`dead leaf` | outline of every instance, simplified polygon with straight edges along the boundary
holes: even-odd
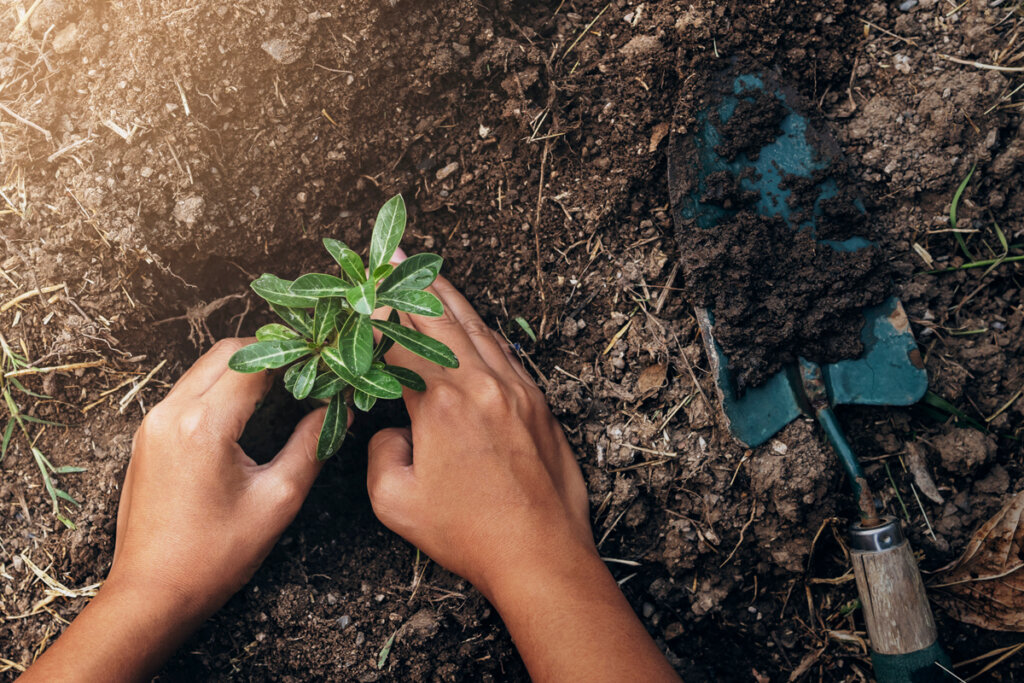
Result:
[[[960,621],[987,629],[1007,631],[1024,631],[1024,526],[1021,521],[1024,514],[1024,490],[1014,495],[998,513],[975,532],[959,559],[936,572],[936,582],[930,587],[933,600]]]
[[[644,369],[640,374],[637,380],[635,392],[640,397],[653,393],[660,389],[665,383],[667,367],[665,364],[654,364]]]
[[[907,465],[917,485],[921,490],[931,501],[940,504],[944,502],[944,498],[937,489],[926,460],[923,449],[918,443],[908,443],[906,447],[907,453]]]
[[[664,122],[656,125],[652,130],[649,146],[649,152],[652,153],[657,150],[658,147],[663,138],[669,133],[669,123]]]

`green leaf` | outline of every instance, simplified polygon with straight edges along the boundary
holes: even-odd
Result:
[[[522,317],[517,317],[513,319],[524,331],[535,344],[537,342],[537,338],[535,333],[529,323]]]
[[[372,327],[368,317],[357,313],[352,315],[346,322],[339,334],[338,343],[339,358],[349,372],[355,375],[363,375],[370,369],[373,358],[373,336]]]
[[[426,391],[426,384],[422,377],[417,373],[409,369],[398,366],[386,365],[380,369],[385,373],[395,378],[404,386],[416,391]]]
[[[378,670],[382,670],[384,667],[387,661],[395,640],[397,634],[396,630],[388,639],[378,656],[377,665]]]
[[[86,472],[88,468],[73,466],[62,466],[53,470],[53,473],[58,475],[79,473]]]
[[[379,295],[377,299],[377,306],[389,306],[397,310],[408,313],[431,317],[437,317],[442,315],[444,311],[443,304],[436,296],[429,292],[416,290],[396,290]]]
[[[376,345],[373,352],[373,358],[375,361],[380,359],[390,350],[395,341],[381,334],[381,339]],[[392,309],[391,313],[389,314],[388,321],[396,324],[400,322],[400,317],[397,310]]]
[[[354,310],[361,314],[370,315],[373,311],[375,307],[375,281],[369,280],[364,283],[348,289],[344,292],[345,297]]]
[[[272,323],[263,326],[256,331],[255,335],[258,341],[288,340],[297,339],[301,336],[289,327],[276,323]]]
[[[430,285],[436,279],[444,260],[436,254],[422,253],[411,256],[396,266],[394,270],[381,284],[378,294],[398,289],[406,289],[421,290]]]
[[[977,163],[975,163],[968,174],[960,184],[955,192],[951,203],[949,216],[951,228],[954,230],[955,237],[962,251],[969,261],[975,260],[968,248],[962,233],[956,232],[957,228],[957,213],[959,204],[962,196],[977,168]]]
[[[318,441],[316,455],[317,460],[321,462],[325,461],[331,457],[339,450],[346,436],[348,411],[343,398],[339,394],[332,397],[326,413],[324,422],[321,429]]]
[[[375,281],[379,282],[388,276],[394,271],[394,267],[389,263],[380,266],[373,272],[372,277]]]
[[[379,266],[388,263],[400,242],[405,229],[407,213],[404,200],[399,193],[387,201],[380,209],[375,222],[371,239],[369,259],[369,269],[374,273]]]
[[[295,308],[312,308],[317,301],[313,298],[291,291],[292,281],[282,279],[271,274],[263,274],[261,277],[251,283],[251,287],[260,297],[273,304]]]
[[[337,319],[342,310],[342,304],[340,299],[336,297],[326,297],[318,300],[315,308],[313,330],[314,328],[314,342],[318,345],[323,343],[328,337],[333,332],[337,329]]]
[[[31,423],[43,425],[48,426],[56,426],[58,427],[66,425],[38,418],[23,413],[19,416],[24,420]]]
[[[299,373],[305,365],[301,363],[294,363],[288,367],[284,374],[284,385],[286,390],[294,395],[294,388]]]
[[[361,258],[358,254],[343,243],[337,240],[329,238],[324,238],[323,244],[334,259],[353,284],[359,284],[365,281],[365,268]]]
[[[444,344],[430,337],[419,332],[391,322],[372,320],[372,325],[406,349],[424,358],[444,367],[453,368],[459,367],[459,363],[454,353]]]
[[[353,400],[356,408],[363,412],[369,412],[376,403],[377,398],[360,390],[355,390],[353,396]]]
[[[345,382],[332,372],[323,372],[317,376],[312,390],[309,395],[310,398],[319,399],[329,399],[342,392],[347,385]]]
[[[270,306],[275,313],[290,326],[304,336],[311,339],[313,335],[313,325],[312,320],[308,314],[304,309],[285,306],[271,303]]]
[[[311,273],[300,276],[291,286],[292,293],[311,298],[314,302],[311,306],[315,306],[316,299],[327,297],[341,297],[349,286],[344,280],[335,276],[319,273]]]
[[[365,375],[359,376],[352,374],[341,361],[338,350],[330,347],[323,350],[322,358],[329,369],[354,388],[379,398],[401,398],[401,386],[396,379],[375,368],[371,368]]]
[[[251,344],[236,352],[230,359],[228,364],[229,368],[235,371],[245,373],[257,372],[262,370],[282,367],[311,353],[309,346],[305,340],[287,340],[283,341],[274,341],[258,342]]]
[[[296,400],[302,400],[308,397],[313,388],[315,382],[319,360],[319,356],[317,355],[308,360],[301,366],[301,370],[297,373],[292,393]]]

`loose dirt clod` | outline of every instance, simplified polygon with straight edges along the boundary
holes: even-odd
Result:
[[[781,219],[760,216],[744,210],[714,229],[689,231],[682,246],[683,273],[687,295],[696,305],[711,309],[714,315],[714,334],[734,369],[739,387],[758,386],[781,368],[801,356],[822,364],[858,356],[863,348],[860,337],[864,322],[862,308],[883,302],[892,289],[884,273],[884,264],[876,248],[849,253],[838,251],[813,239],[807,231],[794,231]]]

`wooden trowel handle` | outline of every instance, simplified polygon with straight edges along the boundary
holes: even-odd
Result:
[[[916,561],[897,521],[888,516],[877,526],[866,528],[859,523],[852,525],[850,537],[852,560],[857,586],[870,639],[876,679],[881,683],[924,683],[932,681],[948,681],[949,660],[938,644],[937,631]]]

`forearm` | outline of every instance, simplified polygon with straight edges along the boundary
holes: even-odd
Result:
[[[19,680],[24,683],[65,681],[88,682],[148,681],[162,664],[205,619],[207,610],[198,608],[171,594],[163,594],[137,586],[126,586],[108,581],[96,596],[60,637]]]
[[[485,590],[503,618],[533,679],[541,683],[548,681],[586,681],[590,682],[636,680],[655,682],[678,681],[678,677],[654,643],[633,611],[610,573],[596,554],[582,554],[568,562],[563,551],[558,551],[559,558],[551,558],[546,567],[533,567],[505,578],[492,589]]]

